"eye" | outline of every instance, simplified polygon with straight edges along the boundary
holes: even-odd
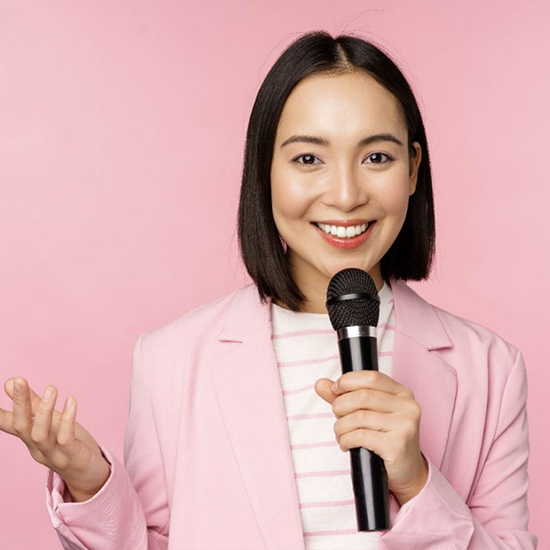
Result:
[[[299,159],[303,157],[305,158],[306,157],[318,159],[319,158],[314,155],[310,154],[302,154],[292,160],[292,162],[306,166],[313,166],[314,164],[307,162],[308,163],[298,162],[298,158]]]
[[[384,164],[392,161],[393,159],[391,156],[385,153],[379,152],[373,152],[375,153],[371,153],[367,158],[373,157],[374,156],[378,156],[382,155],[388,158],[388,161],[384,163],[385,162],[375,162],[372,164]]]
[[[320,160],[315,155],[309,154],[302,154],[292,159],[292,162],[306,166],[314,166],[315,164],[311,162],[299,162],[298,159],[303,158],[316,159]],[[369,155],[366,159],[373,157],[377,158],[381,155],[389,159],[385,162],[370,162],[370,164],[380,165],[381,164],[385,164],[390,162],[394,160],[389,154],[380,152],[374,152]]]

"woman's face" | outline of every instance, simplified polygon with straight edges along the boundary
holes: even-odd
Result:
[[[342,269],[353,267],[362,269],[370,273],[379,291],[383,284],[379,262],[397,237],[406,217],[409,197],[415,190],[422,148],[416,141],[413,145],[417,151],[417,158],[409,157],[407,149],[407,129],[400,117],[397,102],[389,92],[364,72],[334,76],[311,75],[299,82],[285,103],[277,129],[271,173],[271,190],[274,219],[279,233],[287,245],[287,254],[291,271],[298,286],[307,299],[304,310],[311,313],[326,313],[326,292],[331,278]],[[353,225],[374,222],[364,235],[348,241],[340,237],[340,247],[312,222],[327,222],[338,227],[338,222],[352,221]],[[380,139],[361,145],[361,141],[376,134],[393,135],[402,144]],[[285,144],[292,136],[308,136],[327,141],[324,145],[297,139]]]

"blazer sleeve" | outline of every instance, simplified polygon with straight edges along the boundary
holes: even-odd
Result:
[[[101,451],[111,466],[111,474],[101,490],[86,502],[72,502],[62,477],[48,468],[46,483],[47,510],[64,550],[168,550],[169,507],[162,460],[147,383],[142,351],[142,333],[134,347],[130,387],[130,404],[124,442],[124,465],[107,449],[98,443]]]
[[[526,406],[527,392],[526,370],[522,353],[518,351],[503,393],[497,429],[480,477],[468,506],[439,470],[427,456],[429,474],[426,484],[418,495],[404,504],[396,516],[392,528],[381,535],[380,550],[471,550],[533,550],[537,548],[538,537],[528,531],[529,515],[527,501],[529,482],[527,467],[529,453],[528,422]]]

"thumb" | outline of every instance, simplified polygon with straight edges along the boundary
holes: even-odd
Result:
[[[332,391],[333,380],[326,378],[322,378],[317,380],[314,386],[316,393],[322,398],[329,403],[332,404],[338,395]]]

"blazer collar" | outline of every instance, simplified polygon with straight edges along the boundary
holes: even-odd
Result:
[[[423,347],[428,350],[452,347],[452,343],[439,318],[431,305],[411,288],[404,281],[391,278],[390,283],[393,295],[396,318],[396,330],[406,335]],[[255,284],[251,283],[236,291],[218,336],[220,341],[229,341],[242,342],[260,326],[271,321],[271,300],[267,298],[267,303],[263,304],[260,299]]]
[[[304,538],[286,415],[277,363],[271,339],[271,299],[264,305],[260,300],[255,286],[251,283],[234,292],[218,335],[220,351],[209,365],[214,389],[223,419],[266,549],[304,550]],[[457,389],[456,370],[438,354],[440,349],[452,347],[452,343],[434,308],[404,282],[391,279],[396,319],[392,372],[392,378],[411,389],[422,410],[421,424],[419,437],[421,450],[437,468],[441,468],[452,419]],[[399,510],[397,502],[390,493],[390,521],[392,526]]]

